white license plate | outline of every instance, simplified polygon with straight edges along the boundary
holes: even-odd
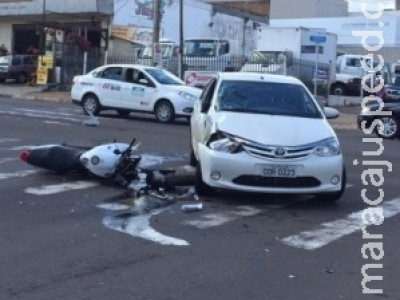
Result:
[[[259,171],[258,171],[260,175],[268,177],[294,177],[298,176],[298,170],[299,170],[298,166],[275,165],[274,165],[262,165],[264,166],[259,166]]]

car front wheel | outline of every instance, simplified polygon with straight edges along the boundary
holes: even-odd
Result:
[[[175,113],[173,105],[168,101],[166,100],[162,100],[156,105],[155,109],[155,113],[156,119],[160,122],[165,123],[169,123],[173,121],[175,117]]]
[[[100,104],[98,99],[95,95],[91,94],[84,96],[82,105],[84,113],[88,115],[94,115],[94,116],[98,115],[101,109]]]
[[[199,162],[197,162],[195,177],[194,185],[195,189],[195,192],[200,196],[211,196],[215,194],[215,189],[211,187],[204,182],[202,178],[202,174],[201,167]]]
[[[388,139],[392,139],[400,135],[400,129],[399,127],[400,125],[398,120],[391,116],[386,116],[388,117],[384,117],[380,118],[381,122],[382,122],[382,126],[380,125],[377,126],[376,131],[377,135],[380,137]]]

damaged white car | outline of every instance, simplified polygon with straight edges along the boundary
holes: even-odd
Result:
[[[197,166],[195,185],[197,193],[201,195],[211,194],[217,189],[223,189],[267,193],[313,194],[324,201],[337,201],[342,195],[346,185],[346,173],[338,138],[326,119],[339,117],[338,111],[332,108],[321,108],[302,82],[294,78],[285,76],[240,72],[242,73],[221,73],[207,84],[200,98],[195,104],[191,120],[191,148],[190,163]]]

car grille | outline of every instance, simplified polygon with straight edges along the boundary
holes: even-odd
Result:
[[[234,183],[240,185],[260,187],[265,187],[288,188],[304,188],[317,187],[322,183],[319,180],[313,177],[296,177],[292,178],[280,177],[267,177],[255,175],[242,175],[237,177],[233,180]]]
[[[243,144],[244,150],[250,155],[258,158],[271,159],[294,159],[303,158],[311,154],[315,146],[313,145],[309,145],[290,147],[268,146],[256,143],[247,143]]]

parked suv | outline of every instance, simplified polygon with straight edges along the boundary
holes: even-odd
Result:
[[[7,55],[0,58],[0,82],[3,82],[8,79],[14,79],[20,83],[24,83],[30,78],[32,73],[36,71],[37,63],[37,56],[31,55]]]

